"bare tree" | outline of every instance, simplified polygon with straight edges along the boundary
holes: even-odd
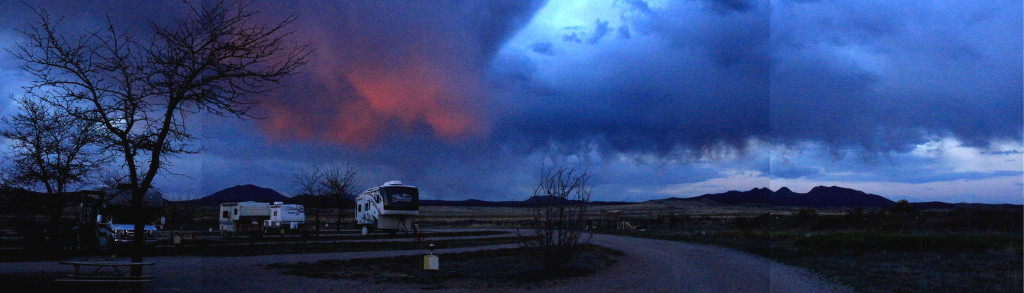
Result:
[[[56,111],[44,103],[39,102],[29,97],[16,99],[20,112],[0,120],[5,126],[0,131],[0,135],[10,140],[7,155],[11,158],[9,166],[2,166],[6,184],[21,186],[30,189],[41,189],[45,191],[49,208],[50,225],[52,229],[60,224],[63,211],[69,200],[76,198],[67,194],[73,185],[86,182],[98,167],[107,163],[109,158],[96,144],[96,131],[93,124]]]
[[[589,238],[583,239],[584,230],[586,226],[585,217],[590,200],[591,190],[589,183],[591,175],[587,170],[577,166],[564,166],[562,167],[545,167],[541,169],[539,180],[530,199],[536,205],[533,216],[533,221],[529,223],[533,237],[521,237],[520,246],[527,248],[538,261],[548,269],[553,270],[560,269],[578,255],[581,245],[589,242]],[[522,232],[517,227],[517,235],[526,236]]]
[[[355,188],[357,171],[350,165],[344,169],[331,165],[316,164],[309,169],[301,168],[295,175],[294,182],[298,195],[310,195],[310,207],[314,217],[315,235],[319,236],[321,224],[321,210],[331,200],[338,210],[336,230],[340,230],[342,211],[345,207],[346,199],[351,198]]]
[[[267,26],[253,21],[255,13],[244,3],[227,4],[223,2],[197,6],[187,2],[189,14],[170,24],[151,23],[152,37],[141,43],[127,32],[118,30],[109,18],[105,28],[70,38],[58,32],[59,19],[53,22],[45,11],[33,9],[40,20],[21,31],[25,41],[9,52],[26,63],[22,68],[34,77],[26,89],[44,101],[79,119],[96,123],[103,130],[103,145],[123,159],[132,193],[133,209],[141,212],[144,195],[159,171],[167,167],[166,157],[200,151],[190,144],[192,137],[186,126],[186,117],[203,112],[229,117],[250,118],[249,108],[257,102],[250,96],[278,89],[280,81],[305,63],[309,50],[306,45],[291,47],[285,41],[285,27],[296,18],[290,17],[278,23]],[[142,248],[144,233],[135,233],[134,247]],[[141,250],[135,248],[131,261],[142,261]],[[145,223],[139,219],[135,224],[135,231],[142,231]],[[133,268],[132,275],[139,275],[141,271]]]
[[[96,140],[96,131],[91,122],[78,120],[71,116],[56,112],[50,106],[30,98],[24,97],[16,100],[20,112],[0,120],[6,127],[0,130],[0,135],[10,139],[8,156],[12,159],[10,164],[4,171],[11,184],[31,188],[43,188],[47,194],[63,193],[69,191],[70,185],[86,181],[95,169],[107,162],[107,156],[95,146]]]
[[[354,198],[354,194],[356,187],[356,178],[357,172],[353,166],[349,165],[343,170],[337,166],[331,165],[323,168],[322,175],[323,175],[321,184],[325,190],[328,196],[330,196],[337,210],[337,220],[336,231],[340,231],[343,214],[343,209],[346,208],[348,202]]]
[[[298,195],[308,195],[310,200],[308,206],[309,210],[313,212],[314,220],[314,236],[319,237],[321,212],[323,195],[327,192],[322,184],[324,176],[323,171],[318,164],[313,167],[308,169],[300,168],[294,178],[294,183],[296,187],[296,191]]]

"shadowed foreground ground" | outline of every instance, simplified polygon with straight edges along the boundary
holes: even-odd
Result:
[[[849,291],[805,270],[780,264],[764,258],[726,248],[670,241],[607,235],[594,235],[591,243],[625,252],[617,264],[588,276],[568,279],[529,290],[537,292],[843,292]],[[378,251],[312,254],[293,254],[235,257],[164,256],[146,258],[156,264],[149,273],[159,276],[150,284],[145,286],[145,292],[284,292],[339,292],[352,290],[423,291],[417,284],[365,284],[359,281],[320,279],[285,274],[269,265],[276,263],[312,262],[320,260],[386,257],[400,255],[417,255],[424,251]],[[0,274],[32,273],[36,275],[63,272],[69,269],[51,261],[0,264]],[[506,289],[467,288],[456,282],[434,292],[459,292],[480,290],[501,291]],[[441,249],[438,253],[514,247],[514,245],[497,245],[493,246]]]

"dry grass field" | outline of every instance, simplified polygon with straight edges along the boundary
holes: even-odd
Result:
[[[630,204],[602,205],[592,205],[588,207],[587,217],[595,228],[611,228],[617,222],[626,222],[635,227],[640,224],[655,221],[687,221],[693,219],[710,220],[708,219],[729,220],[736,218],[750,218],[767,213],[778,214],[789,214],[797,212],[800,208],[786,207],[744,206],[723,204],[708,200],[682,200],[666,199]],[[425,206],[420,209],[419,223],[426,227],[514,227],[518,223],[533,219],[534,208],[524,207],[479,207]],[[841,215],[847,211],[841,209],[818,209],[818,215]]]

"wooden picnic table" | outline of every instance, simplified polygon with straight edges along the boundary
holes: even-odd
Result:
[[[131,269],[135,267],[151,266],[155,264],[151,262],[129,262],[107,261],[61,261],[60,263],[74,266],[74,273],[67,276],[68,278],[54,280],[57,282],[103,282],[126,283],[140,283],[151,282],[155,276],[150,275],[134,276],[130,275]]]

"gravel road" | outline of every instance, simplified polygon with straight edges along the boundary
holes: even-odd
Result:
[[[618,264],[589,276],[564,281],[541,288],[529,288],[533,292],[801,292],[847,292],[851,290],[832,283],[802,269],[783,265],[761,257],[730,249],[688,243],[607,235],[593,235],[592,243],[625,252]],[[365,252],[275,255],[240,257],[198,257],[180,256],[152,257],[145,259],[157,264],[146,272],[158,276],[151,284],[146,286],[147,292],[358,292],[382,290],[388,292],[422,291],[412,285],[380,284],[364,284],[356,281],[319,279],[281,274],[278,270],[267,267],[270,263],[311,262],[328,259],[350,259],[422,254],[424,251],[371,251]],[[0,273],[54,271],[68,271],[68,267],[52,262],[25,262],[21,263],[0,263]],[[437,250],[439,253],[515,247],[512,245],[488,246]],[[482,288],[478,291],[522,291],[528,288],[505,289]],[[451,288],[428,291],[433,292],[461,292],[474,290]]]
[[[835,284],[805,270],[781,264],[765,258],[730,249],[712,246],[670,241],[606,235],[594,235],[591,243],[625,252],[625,256],[612,269],[600,272],[576,283],[567,284],[558,288],[551,288],[553,292],[850,292],[851,290]]]

